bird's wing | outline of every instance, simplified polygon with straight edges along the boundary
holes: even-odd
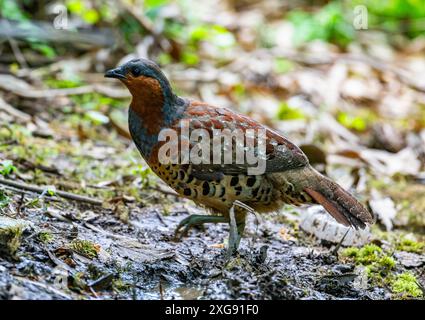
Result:
[[[228,109],[213,107],[207,104],[196,102],[191,102],[185,112],[184,122],[179,122],[175,124],[177,130],[182,130],[182,125],[189,126],[191,135],[196,128],[204,130],[209,133],[210,143],[210,163],[192,164],[192,173],[200,179],[205,180],[216,179],[221,175],[227,175],[250,174],[249,169],[260,166],[258,162],[247,161],[246,156],[242,161],[237,161],[237,150],[241,148],[247,153],[254,156],[257,160],[264,161],[265,167],[263,173],[280,172],[308,165],[308,160],[304,153],[295,145],[278,133],[256,121],[246,116],[234,112]],[[227,143],[221,143],[219,148],[222,157],[220,163],[214,163],[214,154],[217,155],[217,141],[212,140],[213,134],[222,133],[230,134],[234,136],[233,137],[230,151]],[[231,162],[225,160],[223,155],[232,153]],[[242,140],[242,146],[236,137],[241,134],[245,141]],[[250,145],[246,139],[247,135],[253,137]],[[191,150],[195,143],[190,141]]]

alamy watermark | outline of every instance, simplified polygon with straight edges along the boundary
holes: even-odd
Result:
[[[56,3],[49,7],[49,13],[54,14],[55,16],[53,21],[53,25],[55,29],[64,30],[68,29],[68,9],[64,4],[60,3]],[[364,5],[356,5],[353,10],[353,20],[352,24],[355,30],[368,30],[368,8]]]
[[[226,165],[234,164],[246,167],[248,175],[260,175],[264,173],[266,169],[266,146],[267,142],[266,133],[266,129],[242,129],[236,128],[232,130],[228,129],[220,129],[212,128],[208,130],[204,128],[191,128],[190,119],[184,119],[180,121],[179,130],[167,129],[160,130],[158,140],[164,142],[161,146],[158,152],[158,161],[162,164],[192,164],[199,165],[203,164]]]
[[[54,277],[54,286],[58,289],[67,290],[68,288],[68,279],[69,273],[66,269],[59,267],[55,267],[52,273]]]
[[[53,22],[53,27],[56,29],[61,30],[65,30],[69,28],[68,19],[68,11],[65,5],[60,3],[59,3],[52,5],[49,9],[49,13],[54,14],[55,16]]]
[[[364,5],[358,5],[354,7],[353,15],[354,13],[353,20],[353,26],[355,30],[367,30],[368,28],[368,10],[366,6]]]

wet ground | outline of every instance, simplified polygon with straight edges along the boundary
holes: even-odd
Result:
[[[45,210],[26,208],[20,212],[19,218],[31,222],[22,235],[20,247],[14,257],[0,257],[0,299],[7,299],[388,299],[392,296],[388,289],[370,286],[364,280],[362,270],[350,263],[341,261],[333,245],[327,245],[297,228],[297,222],[289,219],[285,212],[266,216],[259,223],[253,215],[250,219],[238,254],[229,260],[225,258],[228,225],[207,225],[204,230],[194,229],[181,241],[175,241],[173,231],[180,220],[190,213],[204,212],[188,203],[176,203],[166,215],[162,206],[138,207],[135,203],[131,204],[128,223],[122,222],[111,209],[61,201],[51,202]],[[88,240],[94,245],[95,255],[72,244],[78,239]]]

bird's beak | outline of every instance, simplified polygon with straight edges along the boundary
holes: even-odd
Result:
[[[122,80],[126,79],[126,76],[124,72],[123,68],[119,67],[118,68],[112,69],[107,71],[104,76],[108,78],[111,78],[124,79]]]

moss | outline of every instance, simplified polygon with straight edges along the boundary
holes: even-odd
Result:
[[[277,114],[277,118],[280,120],[289,120],[304,119],[305,115],[303,114],[302,110],[290,106],[286,103],[282,103],[279,107]]]
[[[375,245],[371,244],[372,245],[366,245],[362,248],[358,249],[359,248],[348,248],[343,251],[343,255],[349,257],[354,258],[356,263],[362,264],[364,265],[368,265],[374,262],[377,262],[379,258],[382,253],[382,249],[379,247]]]
[[[415,276],[409,272],[404,272],[406,273],[398,274],[394,279],[391,284],[391,288],[393,293],[400,295],[401,298],[409,298],[411,297],[416,298],[423,297],[423,293],[419,286]]]
[[[39,197],[37,197],[30,200],[25,203],[25,207],[32,208],[41,208],[43,204],[42,201],[43,200]]]
[[[0,189],[0,209],[5,207],[8,206],[11,201],[11,198],[7,196],[7,195],[3,189]]]
[[[378,263],[384,268],[388,270],[390,270],[394,268],[396,263],[394,259],[391,257],[386,255],[379,259]]]
[[[127,99],[116,99],[108,97],[99,93],[86,93],[86,94],[70,96],[70,98],[75,105],[84,110],[100,110],[102,107],[107,106],[117,108],[128,105]]]
[[[395,267],[396,263],[394,259],[389,255],[384,252],[381,248],[373,244],[369,244],[364,246],[363,248],[348,248],[342,251],[342,256],[347,258],[351,260],[356,264],[365,266],[369,277],[373,283],[378,284],[383,284],[385,275],[386,277],[390,272]]]
[[[54,89],[63,88],[73,88],[78,87],[84,85],[79,79],[70,80],[68,79],[59,79],[49,78],[44,81],[48,87],[49,86],[51,88],[56,88]]]
[[[38,233],[37,238],[43,243],[48,243],[52,242],[53,238],[53,235],[48,231],[42,231]]]
[[[11,137],[12,132],[11,132],[9,128],[3,127],[1,128],[0,129],[0,141],[5,141],[10,139]]]
[[[12,161],[8,160],[2,160],[4,161],[0,162],[0,175],[7,176],[17,171],[17,168],[14,166]]]
[[[68,285],[69,289],[70,289],[77,292],[82,292],[86,290],[87,289],[87,285],[85,279],[85,274],[82,272],[78,272],[68,277]]]
[[[112,283],[112,287],[115,292],[123,292],[127,291],[131,288],[131,284],[125,282],[121,279],[113,279]]]
[[[360,249],[359,248],[351,247],[349,248],[347,248],[342,252],[343,256],[350,257],[348,258],[353,258],[357,257],[358,253],[359,255],[359,251]]]
[[[20,245],[21,241],[21,237],[23,232],[23,228],[20,226],[10,226],[8,227],[4,227],[0,228],[0,253],[3,253],[10,256],[14,256]]]
[[[79,254],[88,258],[92,259],[97,257],[100,249],[99,245],[96,244],[88,240],[74,239],[70,244],[70,248]]]
[[[95,128],[88,124],[84,131],[80,148],[70,148],[69,143],[61,140],[46,139],[34,136],[23,127],[18,125],[10,126],[13,131],[1,129],[1,136],[8,140],[13,139],[19,143],[15,144],[0,146],[0,153],[6,158],[14,158],[19,165],[21,159],[29,162],[37,168],[30,168],[20,165],[19,169],[25,174],[31,172],[34,184],[41,185],[55,185],[58,189],[78,194],[82,194],[99,199],[108,199],[113,198],[120,194],[132,196],[138,201],[142,200],[141,190],[154,185],[158,180],[149,168],[140,163],[138,151],[134,149],[128,149],[122,139],[117,139],[116,133],[108,131],[102,126]],[[79,136],[81,129],[80,118],[73,126],[70,122],[71,115],[64,115],[52,121],[50,125],[53,131],[68,136]],[[112,155],[105,161],[92,156],[93,145],[92,141],[97,141],[101,137],[109,147],[122,151]],[[65,181],[70,182],[66,185],[52,176],[38,169],[37,166],[54,167],[58,159],[65,158],[69,164],[61,169],[61,173],[66,177]],[[98,188],[93,186],[106,181],[116,182],[113,187]],[[35,199],[24,205],[32,207],[38,207],[43,204],[39,199]],[[99,96],[97,103],[102,105],[100,109],[105,107],[110,101]],[[7,198],[3,196],[0,200],[0,207],[8,204]],[[80,181],[85,180],[90,187],[81,188]],[[117,179],[117,169],[119,169],[119,176],[126,180]],[[86,129],[93,129],[93,133],[86,131]],[[85,108],[81,113],[86,112]],[[117,99],[116,104],[120,103]]]
[[[397,250],[415,253],[419,254],[424,253],[425,245],[423,242],[418,242],[411,239],[403,238],[396,244],[396,246]]]
[[[247,270],[249,271],[247,272],[252,272],[252,266],[243,258],[239,256],[238,256],[231,259],[226,263],[225,268],[227,271],[237,270],[241,268]]]

